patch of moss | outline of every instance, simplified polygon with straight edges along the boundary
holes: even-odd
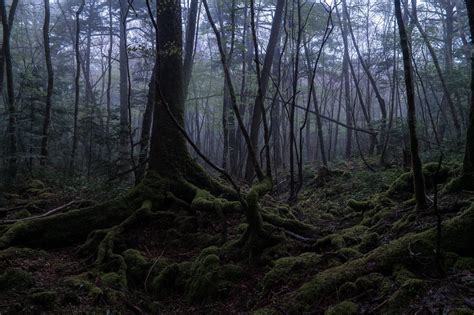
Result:
[[[266,292],[280,283],[284,283],[287,284],[296,278],[299,271],[302,271],[311,266],[317,264],[320,260],[320,256],[314,253],[304,253],[300,255],[293,257],[287,257],[281,258],[275,261],[273,266],[271,270],[266,273],[262,281],[263,287],[263,291]]]
[[[358,305],[350,301],[344,301],[340,303],[330,307],[324,314],[327,315],[354,315],[358,314],[359,309]]]
[[[7,268],[1,276],[0,274],[0,290],[20,289],[26,289],[32,287],[34,283],[34,279],[30,273],[20,269],[14,268]]]
[[[412,279],[416,279],[416,278],[415,274],[410,271],[405,267],[402,265],[396,265],[393,272],[393,277],[396,282],[400,285],[401,285],[407,281]]]
[[[361,242],[358,246],[359,251],[363,253],[369,252],[370,250],[374,249],[378,246],[380,237],[378,233],[374,232],[370,232],[363,235],[362,238]]]
[[[358,258],[363,255],[360,252],[353,248],[343,248],[337,251],[338,255],[342,256],[346,261],[352,259]]]
[[[114,272],[110,272],[110,273],[103,274],[101,277],[102,283],[106,286],[117,289],[123,289],[127,288],[127,280],[124,276]]]
[[[341,298],[348,298],[353,295],[357,292],[357,287],[354,282],[347,282],[340,286],[340,287],[338,290],[338,297]]]
[[[408,279],[388,300],[387,305],[384,311],[385,314],[399,314],[403,313],[407,306],[409,306],[411,301],[415,300],[419,296],[424,292],[426,288],[426,284],[423,280],[415,279]]]
[[[200,302],[212,300],[224,296],[226,296],[229,290],[242,276],[242,270],[238,265],[226,264],[222,265],[219,256],[217,256],[215,248],[209,248],[203,251],[193,262],[189,271],[190,276],[185,285],[185,295],[188,300],[194,302]]]
[[[376,288],[380,293],[385,294],[391,291],[393,284],[390,280],[379,273],[371,273],[365,276],[362,276],[356,279],[355,284],[358,290],[363,291],[367,291],[367,290]]]

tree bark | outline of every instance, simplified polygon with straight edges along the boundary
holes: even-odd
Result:
[[[399,30],[400,42],[403,55],[404,72],[407,97],[407,114],[410,142],[411,160],[414,183],[415,198],[418,209],[425,209],[427,206],[424,181],[422,170],[422,164],[418,154],[418,141],[416,131],[416,117],[415,100],[413,74],[408,36],[405,27],[401,10],[400,0],[395,0],[395,12]]]

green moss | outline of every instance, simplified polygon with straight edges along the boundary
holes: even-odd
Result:
[[[53,308],[55,302],[57,297],[57,293],[54,291],[44,291],[40,292],[37,292],[30,295],[31,300],[36,304],[44,307],[49,309]]]
[[[304,253],[300,255],[293,257],[287,257],[281,258],[275,261],[273,266],[271,270],[266,273],[262,281],[263,287],[264,292],[266,292],[280,283],[284,283],[287,284],[296,279],[299,272],[303,271],[307,268],[316,264],[320,261],[320,256],[313,253]]]
[[[338,294],[338,297],[341,298],[347,298],[353,295],[357,292],[357,288],[354,282],[347,282],[340,286],[341,287],[337,290]]]
[[[427,287],[425,282],[423,280],[415,279],[408,279],[388,300],[387,305],[384,311],[385,314],[399,314],[404,313],[405,308],[410,305],[410,302],[414,300],[424,292]]]
[[[127,288],[127,280],[124,276],[114,272],[110,272],[101,276],[102,283],[106,286],[113,288],[119,289],[123,289]]]
[[[25,289],[29,288],[33,286],[34,282],[32,275],[28,272],[15,268],[7,268],[1,276],[0,274],[0,290],[20,289]]]
[[[371,273],[365,276],[362,276],[356,279],[355,284],[358,290],[363,291],[367,291],[367,290],[376,288],[380,293],[385,294],[392,290],[393,285],[392,281],[385,277],[379,273]]]
[[[411,279],[415,279],[416,278],[415,274],[414,274],[405,267],[402,265],[396,265],[393,272],[393,277],[396,282],[400,285]]]
[[[317,274],[309,281],[296,290],[293,298],[295,302],[294,305],[297,313],[308,309],[313,302],[328,294],[346,282],[350,281],[354,281],[359,277],[375,272],[386,272],[393,269],[393,266],[410,260],[410,248],[417,253],[419,252],[418,246],[427,247],[423,244],[434,244],[436,237],[436,229],[432,229],[416,234],[409,234],[388,244],[379,247],[375,249],[368,254],[360,258],[351,260],[342,265],[327,269]],[[458,216],[444,222],[443,225],[443,237],[441,246],[443,250],[455,252],[462,255],[469,256],[474,255],[474,249],[472,246],[472,239],[474,239],[474,229],[471,228],[474,224],[474,206],[472,206]],[[431,248],[431,256],[433,253]]]
[[[121,253],[124,259],[127,266],[127,279],[132,282],[136,284],[142,284],[152,264],[143,256],[141,252],[133,249],[129,249]],[[154,268],[155,272],[161,271],[167,264],[162,259],[156,263]]]
[[[190,276],[185,285],[185,295],[188,300],[194,302],[200,302],[212,300],[226,295],[235,282],[241,279],[242,275],[242,269],[238,266],[230,264],[221,265],[220,259],[216,254],[216,249],[211,247],[203,251],[193,262],[189,271]]]
[[[454,268],[458,270],[466,270],[472,272],[474,272],[474,258],[472,257],[462,257],[458,259],[454,265]]]
[[[363,235],[362,238],[361,242],[358,246],[359,251],[364,253],[369,251],[377,247],[379,243],[380,236],[375,232],[370,232]]]
[[[344,301],[336,305],[330,307],[325,313],[325,315],[354,315],[358,314],[359,309],[358,305],[350,301]]]
[[[346,260],[346,261],[352,259],[358,258],[362,255],[360,252],[353,248],[343,248],[336,252]]]

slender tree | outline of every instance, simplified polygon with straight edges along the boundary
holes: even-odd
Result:
[[[415,98],[413,74],[409,41],[402,14],[400,0],[395,0],[395,13],[399,30],[400,42],[403,55],[403,60],[405,81],[407,97],[407,115],[409,131],[411,158],[411,163],[413,175],[414,189],[416,203],[418,209],[423,209],[427,207],[427,204],[425,192],[425,187],[421,160],[418,153],[419,149],[416,128],[416,119]]]
[[[41,157],[40,159],[40,163],[43,167],[46,163],[48,158],[48,148],[49,128],[51,119],[52,99],[54,83],[54,74],[52,65],[50,45],[49,31],[50,17],[50,5],[49,0],[44,0],[44,11],[45,13],[43,31],[43,37],[44,51],[48,78],[47,83],[47,87],[46,104],[44,113],[44,117],[42,135],[41,149],[40,153]]]
[[[470,110],[468,126],[467,132],[465,153],[464,157],[463,170],[463,175],[466,184],[470,183],[470,185],[464,185],[473,190],[474,186],[474,119],[474,3],[470,0],[466,0],[471,37],[471,81],[470,86],[471,90],[470,105]]]

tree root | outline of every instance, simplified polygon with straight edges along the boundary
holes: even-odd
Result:
[[[349,261],[344,264],[324,271],[318,274],[310,281],[305,284],[297,290],[294,296],[296,311],[301,311],[309,308],[314,301],[318,301],[321,297],[333,292],[346,282],[355,280],[359,277],[375,272],[388,273],[392,271],[393,267],[399,264],[415,263],[412,254],[414,245],[421,246],[424,253],[429,253],[434,256],[434,246],[436,238],[436,228],[431,229],[417,234],[409,234],[386,245],[377,248],[361,258]],[[464,212],[443,224],[442,233],[442,249],[447,252],[453,252],[465,256],[470,256],[474,255],[474,248],[471,243],[474,239],[474,229],[471,228],[474,224],[474,204]]]

